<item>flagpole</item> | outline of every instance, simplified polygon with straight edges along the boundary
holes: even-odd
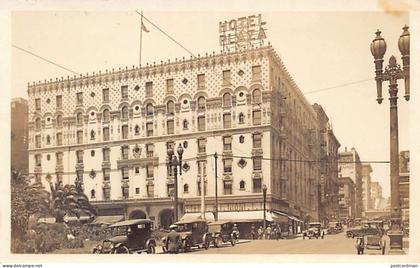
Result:
[[[142,49],[142,37],[143,27],[142,29],[143,25],[143,13],[141,10],[141,18],[140,33],[140,46],[139,61],[139,68],[141,65]]]

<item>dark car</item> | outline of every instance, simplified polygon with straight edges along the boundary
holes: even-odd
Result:
[[[313,222],[309,223],[309,226],[307,230],[303,231],[303,239],[307,238],[311,239],[312,238],[316,238],[317,240],[320,236],[323,240],[324,236],[324,231],[322,230],[322,226],[320,222]]]
[[[361,227],[348,229],[346,232],[346,236],[349,238],[352,238],[360,236],[373,235],[378,235],[382,236],[384,232],[383,227],[383,221],[363,221]]]
[[[342,226],[341,222],[329,222],[327,232],[329,234],[336,234],[342,232]]]
[[[232,246],[235,246],[236,242],[238,238],[238,233],[234,228],[234,223],[230,221],[216,221],[209,224],[209,231],[212,235],[212,240],[215,247],[219,247],[223,243],[227,243],[227,242],[231,243]]]
[[[205,220],[198,219],[196,220],[180,221],[173,224],[176,225],[176,231],[180,234],[182,242],[181,250],[184,252],[188,252],[193,247],[198,247],[198,248],[202,247],[208,249],[212,240],[212,235],[208,231],[208,226]],[[164,246],[162,248],[164,252],[167,252],[166,242],[168,237],[164,237],[162,240]]]
[[[149,254],[155,254],[156,241],[152,238],[151,239],[153,225],[153,221],[146,219],[134,219],[120,222],[114,224],[109,227],[115,235],[112,238],[106,239],[100,244],[93,249],[93,253],[106,253],[119,254],[140,253],[145,252]]]

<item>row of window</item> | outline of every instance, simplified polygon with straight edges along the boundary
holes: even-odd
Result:
[[[253,81],[261,79],[261,66],[257,65],[252,67],[252,77]],[[199,90],[205,89],[205,74],[197,74],[197,86]],[[223,70],[223,85],[227,85],[231,84],[231,70]],[[145,83],[146,97],[153,97],[153,82],[150,81]],[[172,94],[174,90],[174,79],[166,79],[166,90],[167,94]],[[110,100],[109,88],[104,88],[102,91],[102,99],[104,103],[108,103]],[[121,88],[121,99],[128,99],[128,86],[124,84]],[[83,105],[83,92],[77,92],[76,97],[77,105]],[[62,96],[58,95],[56,98],[56,109],[62,109]],[[37,98],[35,101],[35,110],[41,110],[41,99]],[[188,81],[185,77],[182,81],[185,85]],[[136,85],[134,90],[138,91],[140,86]],[[91,97],[95,97],[95,93],[90,93]],[[51,100],[47,99],[47,104]]]

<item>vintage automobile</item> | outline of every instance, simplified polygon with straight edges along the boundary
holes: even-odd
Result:
[[[209,231],[212,235],[212,241],[214,246],[218,248],[219,247],[220,247],[222,243],[226,243],[230,242],[232,246],[236,246],[235,245],[238,239],[238,234],[234,229],[234,223],[230,221],[217,221],[209,223]]]
[[[374,221],[363,221],[361,227],[348,229],[346,232],[346,236],[349,238],[353,238],[358,236],[373,235],[380,235],[382,236],[384,232],[383,227],[383,221],[379,221],[378,220]]]
[[[373,235],[358,236],[356,240],[356,244],[357,254],[364,254],[366,250],[367,251],[375,250],[379,251],[383,255],[385,254],[386,246],[386,241],[381,237],[384,237],[380,234],[371,234]]]
[[[180,221],[173,224],[177,226],[176,231],[180,234],[182,242],[181,251],[186,252],[190,251],[191,247],[198,247],[198,248],[202,247],[208,249],[212,240],[212,235],[208,231],[208,225],[206,221],[201,219],[197,219],[193,220]],[[166,254],[167,250],[166,244],[167,240],[167,237],[162,238],[163,245],[162,249]]]
[[[153,221],[146,219],[133,219],[116,223],[110,226],[112,232],[114,236],[111,238],[105,240],[94,248],[92,252],[98,254],[104,253],[119,254],[140,253],[145,252],[148,254],[155,254],[156,242],[152,237]]]
[[[303,239],[307,238],[311,239],[312,238],[316,238],[317,240],[320,236],[323,240],[324,236],[324,231],[322,230],[322,226],[320,222],[311,222],[310,224],[309,222],[309,227],[307,230],[303,231]]]
[[[336,221],[332,222],[329,222],[327,232],[329,234],[336,234],[342,232],[343,229],[342,226],[341,222],[337,222]]]

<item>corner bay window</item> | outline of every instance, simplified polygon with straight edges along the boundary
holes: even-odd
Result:
[[[123,125],[122,128],[122,139],[128,139],[128,125]]]
[[[123,146],[121,147],[122,153],[122,159],[128,159],[129,153],[129,147],[127,146]]]
[[[122,179],[124,180],[128,180],[129,178],[129,171],[128,167],[123,167],[122,170]]]
[[[253,111],[253,124],[256,125],[261,125],[261,111],[259,110],[255,110],[257,111]]]
[[[37,148],[41,148],[41,135],[36,135],[35,138],[35,147]]]
[[[110,179],[110,169],[106,168],[107,169],[103,169],[103,180],[105,181],[109,181]]]
[[[254,134],[253,137],[253,148],[261,148],[262,144],[261,139],[261,134]]]
[[[232,182],[230,181],[224,181],[223,183],[224,189],[224,193],[225,195],[229,195],[232,194]]]
[[[167,120],[167,134],[174,134],[174,120]]]
[[[146,126],[147,136],[150,137],[148,136],[153,136],[153,124],[152,122],[148,122],[147,124],[146,122]]]
[[[232,137],[230,136],[226,136],[228,137],[223,137],[223,147],[224,151],[231,151],[232,149]]]
[[[147,165],[146,168],[147,178],[153,178],[154,176],[154,166],[152,165]]]
[[[153,157],[154,155],[154,144],[146,144],[146,153],[147,157]]]
[[[83,142],[83,131],[77,131],[77,144],[82,144]]]
[[[232,173],[232,159],[225,159],[223,160],[224,168],[224,173]]]
[[[198,139],[198,153],[205,153],[206,151],[206,140],[204,139]]]
[[[223,114],[223,126],[226,130],[226,128],[231,128],[231,114],[229,113],[227,114]]]
[[[198,130],[201,131],[205,131],[205,117],[203,116],[201,116],[197,118],[198,122]]]
[[[108,148],[104,148],[103,151],[103,162],[109,162],[110,160],[110,149]]]
[[[253,179],[253,192],[255,193],[259,193],[263,190],[262,189],[261,179]]]
[[[103,128],[103,141],[109,141],[110,139],[110,134],[109,129],[110,128],[107,127]]]
[[[253,160],[253,170],[256,171],[261,171],[262,159],[261,157],[254,157]]]
[[[148,183],[146,187],[147,187],[147,197],[152,198],[154,197],[154,184],[150,183]]]
[[[56,136],[56,142],[57,146],[61,146],[62,144],[62,133],[57,133]]]

